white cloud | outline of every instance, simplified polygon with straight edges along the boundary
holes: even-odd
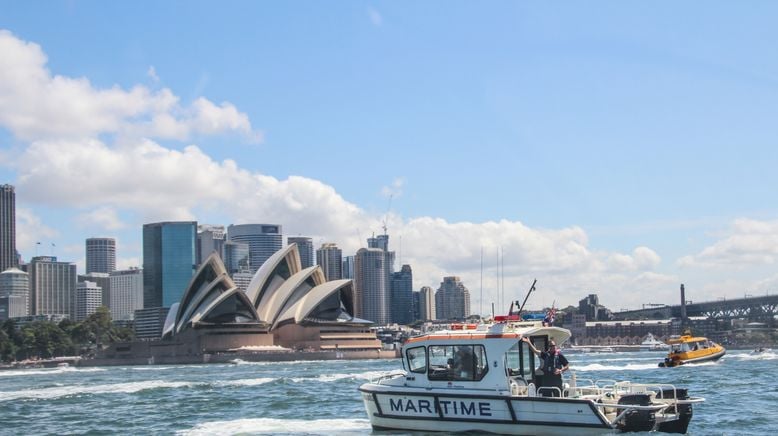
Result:
[[[76,219],[77,223],[82,227],[99,230],[119,230],[125,227],[125,223],[121,219],[116,209],[111,207],[103,206],[81,214]]]
[[[126,91],[117,86],[106,89],[97,89],[85,78],[72,78],[51,74],[46,67],[47,58],[40,46],[17,38],[7,30],[0,30],[0,125],[7,127],[17,138],[30,141],[48,139],[85,138],[107,133],[185,140],[194,134],[210,134],[224,132],[239,132],[253,141],[261,141],[261,134],[252,130],[247,116],[228,103],[217,105],[203,98],[197,98],[191,106],[181,106],[178,98],[167,88],[154,92],[139,84]],[[152,78],[156,75],[152,66],[148,72]]]
[[[58,237],[59,233],[58,231],[42,223],[41,219],[29,209],[16,206],[16,242],[17,250],[30,253],[49,254],[48,251],[44,253],[44,249],[50,248],[50,243]],[[41,241],[40,245],[36,244]]]
[[[378,27],[382,26],[383,20],[382,16],[378,11],[373,8],[368,8],[368,15],[372,24],[377,27]]]
[[[149,66],[148,70],[147,71],[147,75],[152,81],[156,83],[160,81],[160,79],[158,75],[154,66]]]
[[[778,221],[761,221],[743,218],[735,220],[724,238],[703,249],[699,254],[681,257],[676,263],[682,267],[690,267],[713,268],[725,267],[740,268],[751,267],[755,265],[774,265],[778,259]]]
[[[405,182],[404,178],[400,177],[396,177],[391,184],[392,185],[382,187],[381,193],[384,197],[388,197],[397,198],[401,196],[403,191],[403,186]]]

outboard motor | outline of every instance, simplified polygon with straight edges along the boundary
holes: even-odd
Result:
[[[630,410],[625,414],[625,419],[618,424],[620,430],[624,432],[644,432],[652,431],[655,425],[656,420],[654,411],[646,410]],[[647,406],[651,405],[651,400],[649,394],[632,394],[623,396],[619,399],[618,404],[634,405]]]
[[[677,410],[679,415],[679,419],[660,423],[658,431],[670,433],[680,433],[685,434],[687,430],[690,421],[693,415],[691,404],[677,404]],[[663,389],[661,392],[662,398],[667,399],[676,398],[680,400],[684,400],[689,398],[687,389]],[[669,406],[663,411],[666,413],[675,413],[675,406]]]

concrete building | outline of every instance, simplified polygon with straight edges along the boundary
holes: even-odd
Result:
[[[16,268],[10,268],[0,273],[0,321],[12,318],[20,317],[29,315],[30,300],[29,277],[27,273]]]
[[[267,259],[283,247],[282,225],[273,224],[241,224],[228,226],[228,240],[231,241],[245,243],[249,245],[249,269],[253,275]]]
[[[430,286],[423,286],[419,292],[419,316],[422,321],[429,321],[436,320],[435,299],[435,292]]]
[[[68,262],[58,262],[55,256],[38,256],[33,257],[27,269],[30,276],[31,304],[30,315],[61,315],[73,318],[73,298],[76,289],[77,277],[76,264]]]
[[[407,325],[415,321],[414,313],[413,290],[413,279],[411,265],[403,265],[400,271],[391,274],[391,293],[390,297],[391,303],[391,322],[403,325]]]
[[[316,257],[317,263],[322,269],[327,280],[336,280],[344,278],[343,275],[343,265],[342,250],[334,243],[323,243],[320,249],[316,250]]]
[[[390,290],[388,284],[386,272],[387,268],[385,252],[379,248],[360,248],[355,257],[355,277],[354,281],[356,297],[355,316],[372,321],[379,325],[386,325],[390,320]]]
[[[460,278],[455,276],[444,277],[444,278],[435,296],[436,310],[437,318],[443,320],[463,320],[470,315],[470,298],[469,291],[460,280]]]
[[[161,338],[164,325],[170,309],[166,307],[153,307],[136,310],[134,316],[134,326],[136,338],[143,341],[150,340],[157,340]]]
[[[103,273],[108,274],[116,269],[116,242],[114,238],[100,237],[86,239],[86,273]]]
[[[15,191],[14,186],[8,184],[0,185],[0,272],[4,271],[9,268],[16,267],[18,263],[16,248],[15,207]]]
[[[197,222],[162,222],[143,225],[143,269],[144,291],[144,308],[167,307],[180,300],[195,270],[196,262],[196,251],[195,247]]]
[[[300,255],[301,264],[302,268],[308,268],[314,265],[315,263],[314,251],[312,238],[308,237],[287,237],[287,245],[297,244]]]
[[[110,274],[106,273],[93,272],[86,274],[82,275],[78,275],[77,281],[82,282],[86,281],[95,282],[102,290],[101,300],[103,305],[110,308],[111,289],[110,286]]]
[[[223,253],[223,249],[226,237],[225,227],[220,225],[210,225],[204,224],[202,225],[198,225],[196,251],[196,256],[198,265],[205,261],[211,254],[215,252],[221,257]]]
[[[102,289],[94,282],[84,281],[77,283],[76,290],[74,297],[73,319],[77,322],[83,321],[89,316],[95,313],[102,304]]]
[[[131,268],[127,270],[118,270],[111,273],[109,278],[110,288],[110,303],[108,306],[111,312],[112,319],[115,321],[125,321],[134,319],[134,315],[135,311],[143,308],[143,270],[138,268]]]

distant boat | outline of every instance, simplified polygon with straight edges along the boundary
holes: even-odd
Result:
[[[669,345],[663,342],[658,340],[649,332],[645,339],[640,345],[640,350],[647,351],[654,351],[667,350],[671,347]]]
[[[58,363],[57,367],[60,368],[67,368],[69,367],[69,363],[65,362],[60,362],[62,363]]]
[[[664,361],[659,363],[659,367],[673,367],[681,365],[717,360],[726,354],[726,350],[722,346],[704,337],[693,337],[687,334],[677,338],[670,339],[668,343],[671,349]]]

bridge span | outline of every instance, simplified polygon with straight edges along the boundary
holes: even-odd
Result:
[[[771,327],[775,322],[775,317],[778,313],[778,295],[768,295],[694,303],[685,304],[687,317],[702,316],[723,320],[742,319],[768,323]],[[614,318],[618,320],[643,319],[659,319],[675,317],[679,319],[682,315],[682,305],[654,307],[636,310],[613,312]]]

